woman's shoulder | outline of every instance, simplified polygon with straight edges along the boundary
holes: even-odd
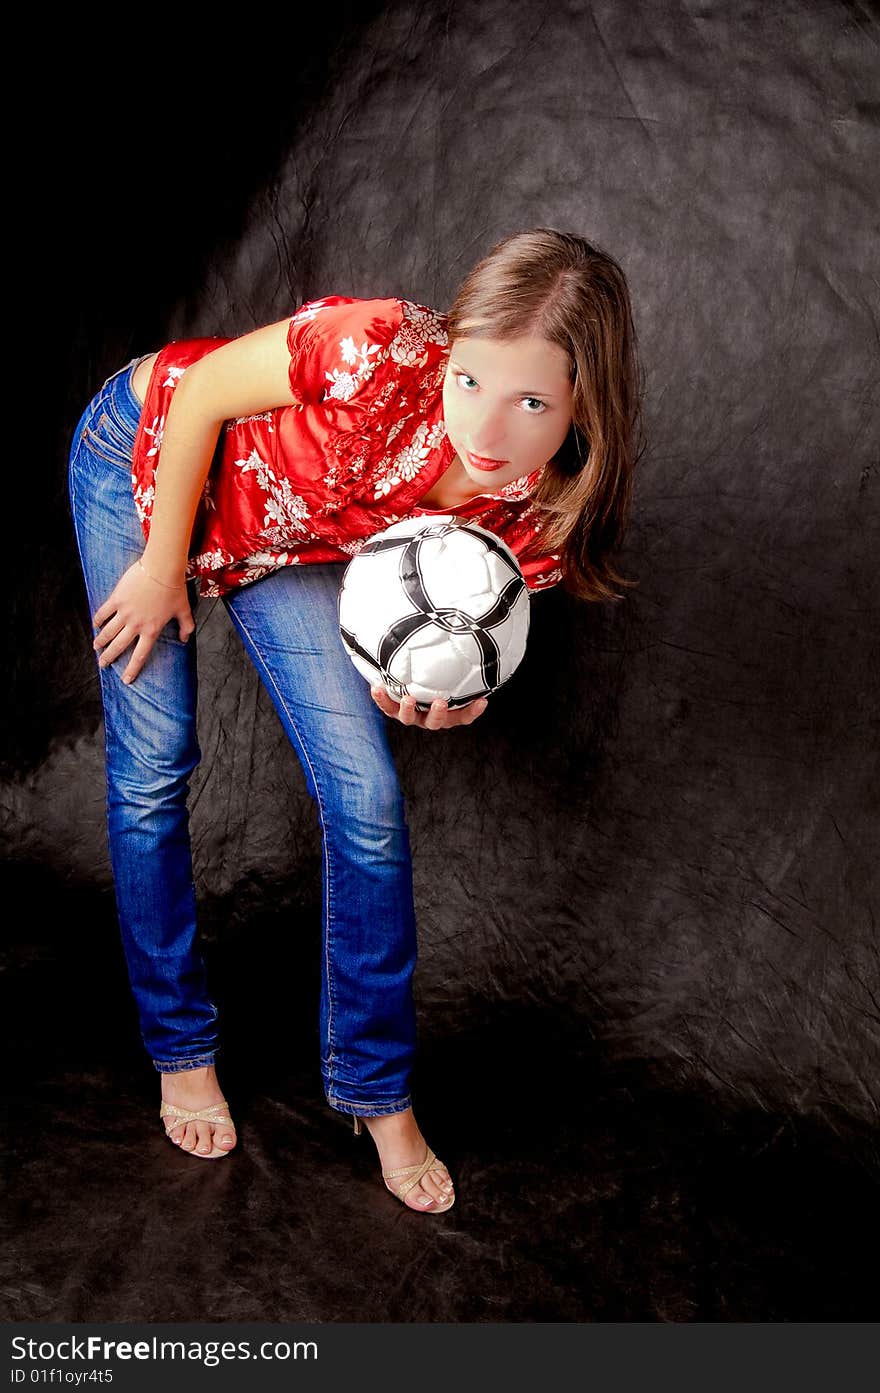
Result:
[[[446,316],[430,308],[400,297],[365,299],[341,296],[327,296],[304,304],[292,317],[288,334],[292,379],[297,381],[301,393],[319,393],[322,399],[350,400],[368,382],[377,381],[376,370],[383,367],[399,376],[412,369],[420,372],[443,357],[447,347]]]

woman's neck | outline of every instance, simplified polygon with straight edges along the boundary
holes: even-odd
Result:
[[[419,504],[428,507],[446,508],[459,506],[477,495],[480,491],[464,470],[457,455],[454,455],[449,466],[426,494],[419,499]]]

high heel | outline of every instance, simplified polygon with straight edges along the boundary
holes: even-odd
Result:
[[[427,1214],[437,1214],[445,1212],[451,1208],[455,1201],[454,1192],[448,1202],[442,1204],[435,1200],[431,1209],[406,1204],[405,1196],[415,1187],[430,1170],[441,1168],[449,1175],[445,1165],[426,1144],[426,1157],[422,1163],[381,1172],[386,1188],[408,1208]],[[355,1136],[360,1136],[365,1129],[359,1115],[353,1115],[353,1128]],[[391,1179],[400,1183],[390,1184]]]

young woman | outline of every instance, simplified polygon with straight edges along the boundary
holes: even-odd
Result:
[[[408,1089],[416,1036],[411,986],[416,953],[410,850],[403,804],[384,719],[434,732],[472,723],[487,707],[484,699],[454,712],[438,701],[426,713],[365,684],[345,653],[338,633],[337,596],[344,565],[368,537],[402,517],[450,511],[493,530],[513,548],[532,591],[560,582],[583,599],[612,598],[621,584],[611,559],[624,530],[640,433],[636,341],[625,277],[614,259],[577,236],[537,228],[502,240],[466,277],[448,317],[405,300],[328,297],[240,338],[181,340],[124,367],[104,383],[74,429],[70,461],[70,501],[93,621],[105,719],[109,842],[122,938],[145,1043],[163,1084],[161,1114],[170,1140],[198,1157],[223,1158],[237,1140],[214,1070],[219,1033],[198,944],[186,801],[189,778],[198,760],[193,605],[197,595],[220,596],[273,701],[318,805],[323,841],[323,961],[320,1009],[321,1064],[328,1105],[366,1125],[377,1147],[387,1187],[410,1207],[439,1214],[455,1202],[451,1178],[418,1129]]]

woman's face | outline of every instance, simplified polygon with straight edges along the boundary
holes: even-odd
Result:
[[[562,446],[571,425],[572,386],[569,375],[569,358],[562,349],[542,337],[529,336],[508,340],[460,337],[452,344],[443,390],[444,417],[448,436],[467,476],[482,491],[494,493],[505,484],[546,464]]]

